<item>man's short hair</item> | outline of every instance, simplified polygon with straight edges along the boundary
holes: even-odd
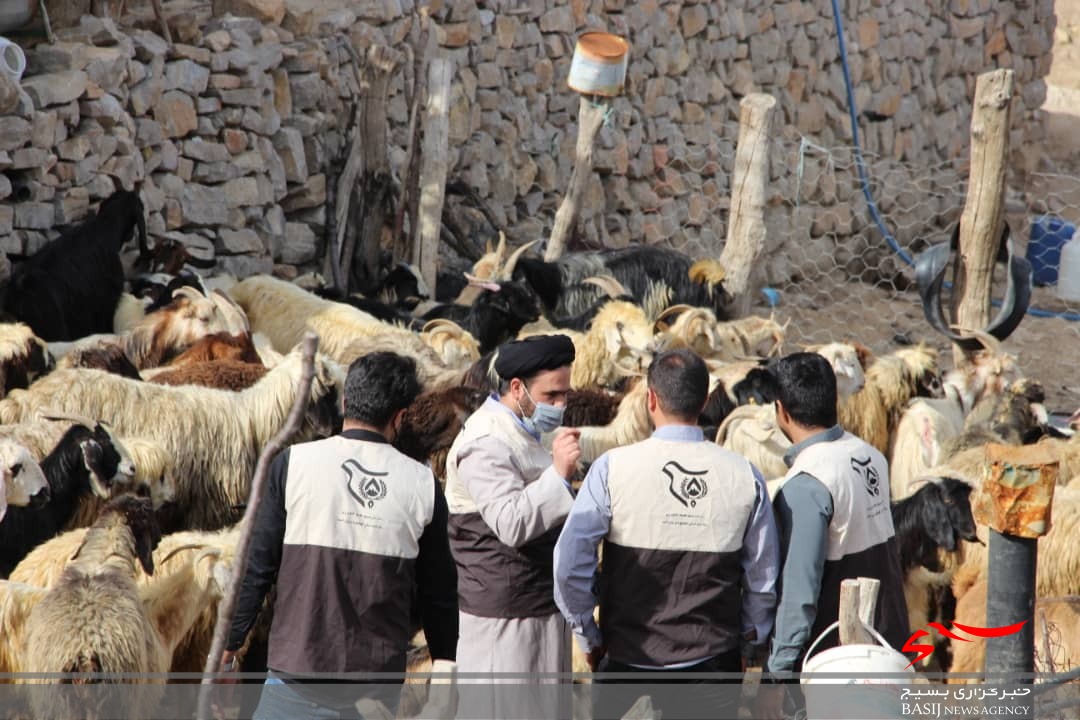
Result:
[[[667,414],[683,420],[696,422],[708,398],[710,381],[707,367],[701,357],[689,350],[679,349],[664,352],[654,358],[648,369],[647,378],[648,388],[655,392],[661,409]]]
[[[829,428],[837,424],[837,391],[835,374],[829,362],[822,356],[816,353],[802,352],[779,358],[771,370],[777,381],[779,400],[793,420],[804,427],[820,427]]]
[[[344,417],[380,428],[386,426],[393,418],[394,414],[410,405],[421,391],[416,372],[416,365],[414,359],[389,352],[375,352],[360,357],[350,365],[345,384]]]

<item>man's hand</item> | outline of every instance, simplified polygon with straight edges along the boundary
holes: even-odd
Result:
[[[606,654],[606,648],[603,646],[598,646],[589,651],[586,657],[589,667],[592,672],[597,672],[600,663]]]
[[[577,468],[577,463],[581,456],[581,450],[579,444],[580,430],[573,428],[563,428],[558,431],[554,439],[552,446],[553,465],[556,471],[565,479],[569,480]]]
[[[761,684],[758,688],[755,704],[755,711],[753,717],[757,720],[784,720],[786,716],[784,712],[785,688],[782,684]]]

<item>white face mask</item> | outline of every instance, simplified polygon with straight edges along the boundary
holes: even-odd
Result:
[[[534,404],[534,411],[531,416],[526,416],[518,403],[518,408],[522,413],[522,422],[531,433],[549,433],[561,426],[565,408],[561,408],[547,403],[538,403],[531,396],[527,388],[525,388],[525,393]]]

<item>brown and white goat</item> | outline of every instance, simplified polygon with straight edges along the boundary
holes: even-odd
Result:
[[[29,325],[22,323],[0,323],[0,391],[5,395],[13,389],[27,387],[38,376],[52,370],[55,363],[46,343],[35,335]]]

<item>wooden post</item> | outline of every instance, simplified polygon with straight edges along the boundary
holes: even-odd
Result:
[[[582,95],[579,105],[578,133],[575,162],[567,193],[556,214],[554,225],[544,257],[544,261],[551,262],[559,258],[565,250],[567,242],[574,231],[580,211],[580,206],[586,192],[593,167],[593,152],[595,139],[611,106],[611,100],[607,98],[596,98],[595,101],[589,96]]]
[[[839,608],[839,632],[841,645],[860,644],[870,642],[870,636],[864,629],[860,620],[860,582],[856,579],[846,579],[841,582]]]
[[[449,125],[448,118],[451,80],[453,73],[453,63],[443,51],[431,60],[428,82],[428,93],[421,158],[422,168],[420,174],[420,203],[413,259],[433,298],[435,293],[438,261],[438,249],[442,226],[441,222],[449,160]]]
[[[347,290],[357,287],[362,291],[369,291],[378,280],[379,258],[386,201],[390,188],[390,172],[388,156],[386,103],[390,78],[400,59],[400,53],[387,46],[370,46],[360,74],[360,90],[362,94],[358,112],[359,122],[357,134],[353,139],[350,154],[338,185],[337,211],[339,239],[343,235],[341,265]],[[353,260],[358,242],[363,253],[358,268]],[[351,201],[352,194],[358,190],[358,201]]]
[[[1004,210],[1004,195],[1009,141],[1011,100],[1014,90],[1013,70],[999,69],[978,76],[971,125],[970,174],[965,206],[960,220],[959,273],[953,296],[959,298],[956,315],[958,327],[967,330],[981,330],[989,325],[991,290],[994,265],[999,246]],[[973,354],[954,347],[954,361],[957,367],[968,365]]]
[[[758,260],[765,247],[766,230],[764,216],[766,189],[769,177],[769,153],[776,100],[771,95],[756,93],[743,97],[740,103],[740,129],[734,165],[727,237],[719,262],[725,270],[724,288],[733,298],[729,312],[732,319],[750,314],[754,285],[753,281]]]
[[[437,33],[431,30],[430,7],[422,7],[415,15],[421,30],[414,61],[414,75],[412,96],[410,100],[410,114],[402,196],[395,218],[394,231],[394,262],[409,259],[414,262],[417,254],[420,183],[420,143],[421,139],[420,124],[420,112],[428,94],[429,62],[438,49]],[[408,233],[403,232],[407,219]]]
[[[864,625],[874,628],[875,622],[874,622],[880,589],[881,581],[875,578],[859,577],[858,579],[860,592],[859,595],[859,616]]]

